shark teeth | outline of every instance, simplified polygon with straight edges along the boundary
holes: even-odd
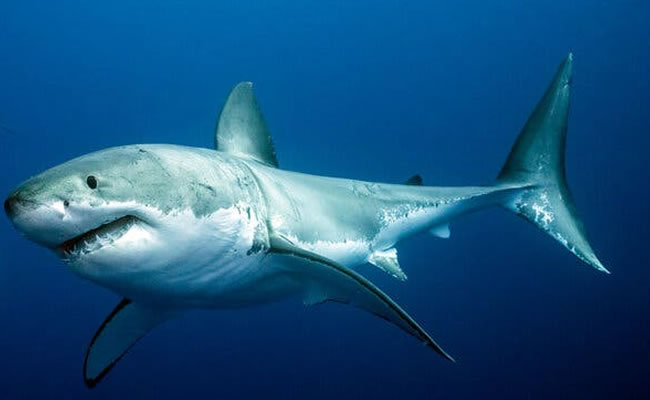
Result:
[[[132,226],[137,223],[138,219],[133,216],[125,216],[105,224],[64,242],[58,246],[58,250],[62,253],[64,260],[70,260],[88,254],[113,243],[127,233]]]

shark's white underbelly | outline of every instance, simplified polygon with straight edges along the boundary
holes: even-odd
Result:
[[[264,262],[266,243],[257,243],[262,221],[258,218],[255,208],[249,204],[242,202],[231,207],[218,210],[209,215],[198,217],[188,210],[165,213],[155,209],[145,207],[141,210],[147,221],[134,224],[127,232],[104,246],[70,261],[69,266],[72,271],[135,301],[154,303],[168,303],[178,307],[196,307],[209,308],[242,306],[266,301],[287,293],[294,289],[291,280],[271,278],[272,272],[278,269]]]
[[[368,261],[368,258],[371,253],[371,242],[366,240],[348,239],[342,235],[340,240],[331,240],[303,241],[297,236],[288,234],[283,237],[298,247],[326,257],[348,267],[353,268]]]

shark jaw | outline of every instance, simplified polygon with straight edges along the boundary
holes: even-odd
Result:
[[[129,215],[118,218],[65,241],[55,248],[56,250],[63,259],[67,262],[72,262],[83,256],[109,246],[113,246],[115,242],[127,235],[132,228],[138,224],[143,223],[143,221],[137,217]]]

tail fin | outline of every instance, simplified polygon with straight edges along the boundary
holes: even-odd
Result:
[[[552,82],[523,128],[513,147],[509,156],[498,177],[502,184],[512,184],[529,186],[508,201],[505,207],[531,222],[558,241],[584,262],[603,272],[609,273],[595,255],[586,237],[583,225],[577,214],[572,197],[566,181],[564,161],[573,55],[570,53],[558,69]]]

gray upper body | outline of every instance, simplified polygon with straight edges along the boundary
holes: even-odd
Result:
[[[270,236],[276,236],[300,248],[317,253],[348,267],[353,267],[371,261],[402,280],[406,277],[397,264],[392,267],[370,257],[382,255],[404,237],[436,225],[445,225],[456,216],[495,202],[512,191],[504,187],[471,187],[449,188],[371,183],[353,180],[321,177],[281,170],[257,161],[214,150],[161,144],[123,146],[92,153],[53,168],[29,180],[11,195],[22,209],[46,207],[36,220],[30,213],[20,212],[13,220],[17,226],[38,223],[40,227],[24,230],[29,237],[52,248],[93,228],[127,215],[137,217],[139,222],[150,226],[163,225],[161,215],[169,216],[171,221],[180,213],[198,220],[207,220],[221,210],[235,209],[238,222],[228,221],[230,238],[214,238],[234,243],[236,237],[246,236],[245,230],[252,229],[253,234],[241,255],[245,260],[270,249]],[[177,247],[176,252],[186,258],[178,265],[178,258],[165,253],[166,265],[143,263],[128,268],[105,265],[93,268],[87,260],[94,254],[66,258],[73,271],[132,299],[209,307],[229,306],[232,302],[219,291],[211,291],[209,299],[196,299],[196,285],[187,285],[188,293],[181,293],[177,280],[165,284],[170,269],[187,270],[193,256],[189,251]],[[215,244],[210,268],[223,269],[224,249]],[[235,283],[224,284],[223,277],[219,275],[219,282],[212,282],[201,276],[201,283],[212,288],[225,287],[234,291]],[[143,288],[137,275],[144,273],[148,281],[158,281],[157,285]],[[178,240],[183,234],[184,226],[177,226],[170,240]],[[87,176],[93,176],[98,184],[95,189],[88,188]],[[129,275],[119,277],[118,267]],[[242,224],[240,220],[249,220],[251,225]],[[257,301],[254,296],[248,296],[251,302]]]

